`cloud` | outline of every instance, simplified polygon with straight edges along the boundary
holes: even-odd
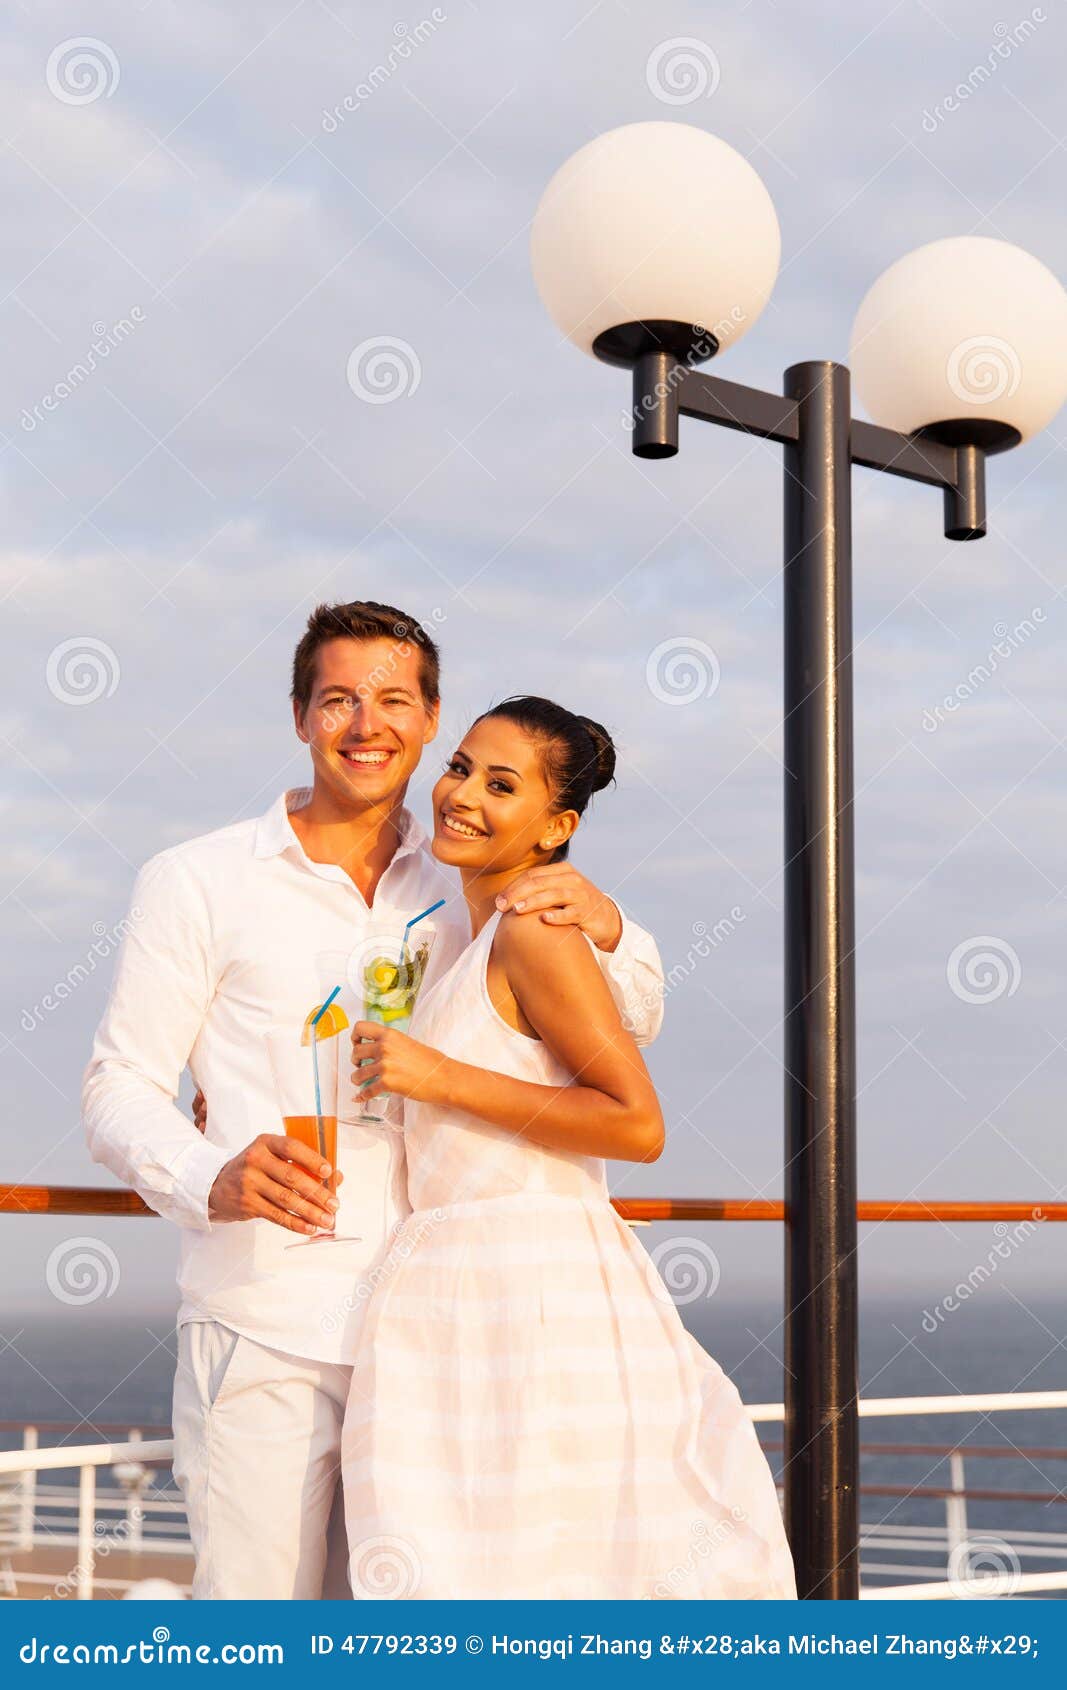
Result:
[[[853,312],[878,271],[909,247],[946,232],[999,232],[1066,269],[1046,126],[1057,128],[1053,22],[935,136],[921,135],[921,111],[973,63],[997,19],[984,4],[948,29],[907,7],[867,23],[842,6],[720,16],[677,2],[655,13],[456,10],[330,135],[321,117],[389,54],[399,17],[390,7],[188,6],[172,13],[102,4],[91,23],[122,65],[115,93],[79,108],[48,95],[43,69],[56,42],[87,27],[68,4],[25,19],[0,79],[12,144],[0,166],[9,206],[4,477],[9,506],[0,568],[12,799],[4,813],[5,917],[27,979],[46,982],[72,963],[92,920],[119,918],[135,864],[168,843],[254,812],[301,775],[287,709],[288,665],[305,616],[320,597],[365,595],[443,613],[447,721],[458,730],[491,698],[526,685],[608,720],[622,748],[619,790],[601,795],[581,839],[581,861],[656,930],[668,967],[687,953],[693,921],[743,905],[749,917],[675,995],[652,1064],[679,1128],[661,1165],[640,1171],[641,1190],[779,1187],[781,1106],[782,580],[779,448],[683,421],[682,453],[670,464],[637,464],[621,430],[627,379],[571,352],[542,314],[529,274],[526,226],[544,184],[566,154],[606,126],[645,119],[699,122],[746,151],[772,188],[784,228],[783,273],[772,306],[721,373],[772,387],[798,358],[845,355]],[[1045,1082],[1031,1077],[1026,1015],[1057,1021],[1062,752],[1052,747],[1060,713],[1061,449],[1050,434],[990,466],[992,538],[964,548],[943,541],[939,494],[858,471],[855,484],[856,770],[864,1037],[887,1038],[904,1005],[945,1041],[937,1062],[982,1084],[1017,1075],[1019,1148],[1042,1143]],[[953,1141],[940,1077],[911,1055],[865,1094],[866,1172],[897,1194]],[[1011,1019],[943,1016],[944,960],[953,943],[998,924],[1025,955],[1025,997]],[[706,39],[723,71],[713,97],[670,109],[648,90],[647,56],[669,36]],[[674,709],[648,690],[649,653],[680,634],[712,647],[722,668],[715,696]],[[361,401],[345,377],[352,349],[378,335],[402,340],[418,357],[418,386],[387,405]],[[115,690],[80,708],[48,691],[48,658],[64,642],[82,636],[107,643],[121,670]],[[930,735],[921,716],[968,676],[994,635],[1038,604],[1049,620]],[[16,1055],[20,1097],[68,1173],[91,1178],[67,1105]],[[72,1097],[106,982],[96,977],[49,1031],[50,1075]],[[1027,1172],[982,1144],[975,1170],[1027,1195]],[[67,375],[135,305],[144,317],[75,383]],[[763,1246],[737,1238],[737,1260],[776,1291]],[[19,420],[63,384],[71,388],[30,430]],[[1017,782],[995,820],[951,847]]]

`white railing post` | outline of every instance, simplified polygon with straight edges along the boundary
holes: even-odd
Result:
[[[31,1463],[21,1477],[18,1542],[20,1551],[32,1550],[34,1535],[36,1499],[36,1471]],[[36,1426],[26,1426],[23,1431],[23,1448],[27,1453],[38,1449],[38,1432]]]
[[[9,1474],[28,1477],[26,1491],[7,1494],[20,1503],[12,1538],[35,1524],[31,1500],[38,1475],[59,1470],[78,1471],[78,1566],[68,1575],[80,1600],[93,1597],[97,1552],[106,1557],[112,1547],[96,1541],[96,1468],[112,1467],[119,1482],[144,1490],[152,1476],[145,1463],[174,1461],[173,1439],[148,1439],[133,1429],[128,1442],[39,1448],[34,1427],[24,1431],[24,1448],[0,1452],[0,1485]],[[961,1579],[972,1576],[977,1541],[969,1538],[964,1464],[967,1446],[945,1446],[951,1472],[946,1503],[945,1537],[950,1564],[948,1577],[934,1576],[940,1568],[870,1565],[864,1573],[911,1575],[912,1583],[860,1589],[861,1598],[953,1599],[961,1596]],[[1067,1410],[1066,1390],[860,1399],[860,1418]],[[1019,1563],[1028,1555],[1067,1557],[1067,1533],[1023,1532],[1018,1550],[1008,1541],[1010,1572],[982,1579],[981,1596],[1014,1596],[1067,1590],[1067,1566],[1052,1572],[1022,1573]],[[907,1528],[887,1526],[880,1540],[877,1527],[868,1533],[869,1547],[938,1551],[943,1528],[915,1526],[911,1542]],[[142,1550],[189,1554],[192,1546],[165,1531],[143,1537]],[[747,1412],[752,1423],[782,1422],[783,1403],[748,1404]],[[137,1497],[138,1512],[181,1514],[181,1503]],[[26,1573],[27,1582],[53,1584],[53,1573]],[[70,1544],[69,1532],[48,1532],[48,1540]],[[69,1500],[47,1504],[69,1510]],[[113,1578],[107,1582],[119,1588],[127,1581]],[[134,1498],[125,1497],[127,1517]],[[131,1469],[123,1478],[123,1463]]]
[[[83,1465],[79,1470],[78,1560],[77,1567],[77,1589],[76,1594],[78,1599],[93,1599],[95,1505],[96,1491],[96,1468],[92,1465]]]
[[[950,1485],[953,1494],[946,1498],[947,1567],[949,1577],[966,1578],[969,1571],[966,1550],[968,1539],[967,1509],[965,1491],[964,1459],[961,1450],[955,1449],[950,1454]]]
[[[144,1488],[148,1478],[148,1472],[143,1468],[138,1481],[130,1487],[127,1500],[126,1517],[128,1529],[127,1542],[131,1550],[141,1550],[143,1537],[143,1511],[142,1504]],[[129,1433],[129,1443],[139,1445],[142,1441],[142,1431],[138,1428],[132,1428]]]

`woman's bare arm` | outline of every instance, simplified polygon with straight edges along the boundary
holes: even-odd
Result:
[[[639,1051],[622,1024],[610,991],[582,933],[577,928],[558,928],[505,914],[494,938],[494,958],[500,963],[525,1019],[575,1078],[572,1084],[557,1087],[529,1082],[449,1058],[404,1035],[361,1022],[354,1031],[372,1037],[379,1048],[375,1067],[358,1070],[360,1080],[372,1075],[383,1090],[461,1110],[484,1121],[548,1147],[588,1155],[636,1161],[655,1161],[663,1148],[663,1124],[658,1099]]]

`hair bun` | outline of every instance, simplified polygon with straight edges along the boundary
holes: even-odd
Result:
[[[613,781],[616,762],[616,751],[611,737],[603,725],[585,716],[576,717],[586,729],[594,745],[596,761],[593,791],[599,791]]]

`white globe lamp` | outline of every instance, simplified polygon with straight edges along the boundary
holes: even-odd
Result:
[[[985,237],[967,236],[936,240],[905,255],[882,274],[861,302],[852,331],[850,357],[855,392],[874,423],[908,434],[920,433],[949,445],[982,447],[987,453],[1003,450],[1033,436],[1051,421],[1067,397],[1067,293],[1054,274],[1034,256],[1009,242]]]
[[[743,156],[723,140],[690,124],[644,121],[605,132],[568,158],[549,182],[537,209],[531,232],[531,260],[536,287],[553,322],[579,349],[612,363],[630,365],[645,351],[666,350],[685,363],[700,362],[739,340],[759,317],[773,289],[780,258],[780,232],[773,204],[761,178]]]

